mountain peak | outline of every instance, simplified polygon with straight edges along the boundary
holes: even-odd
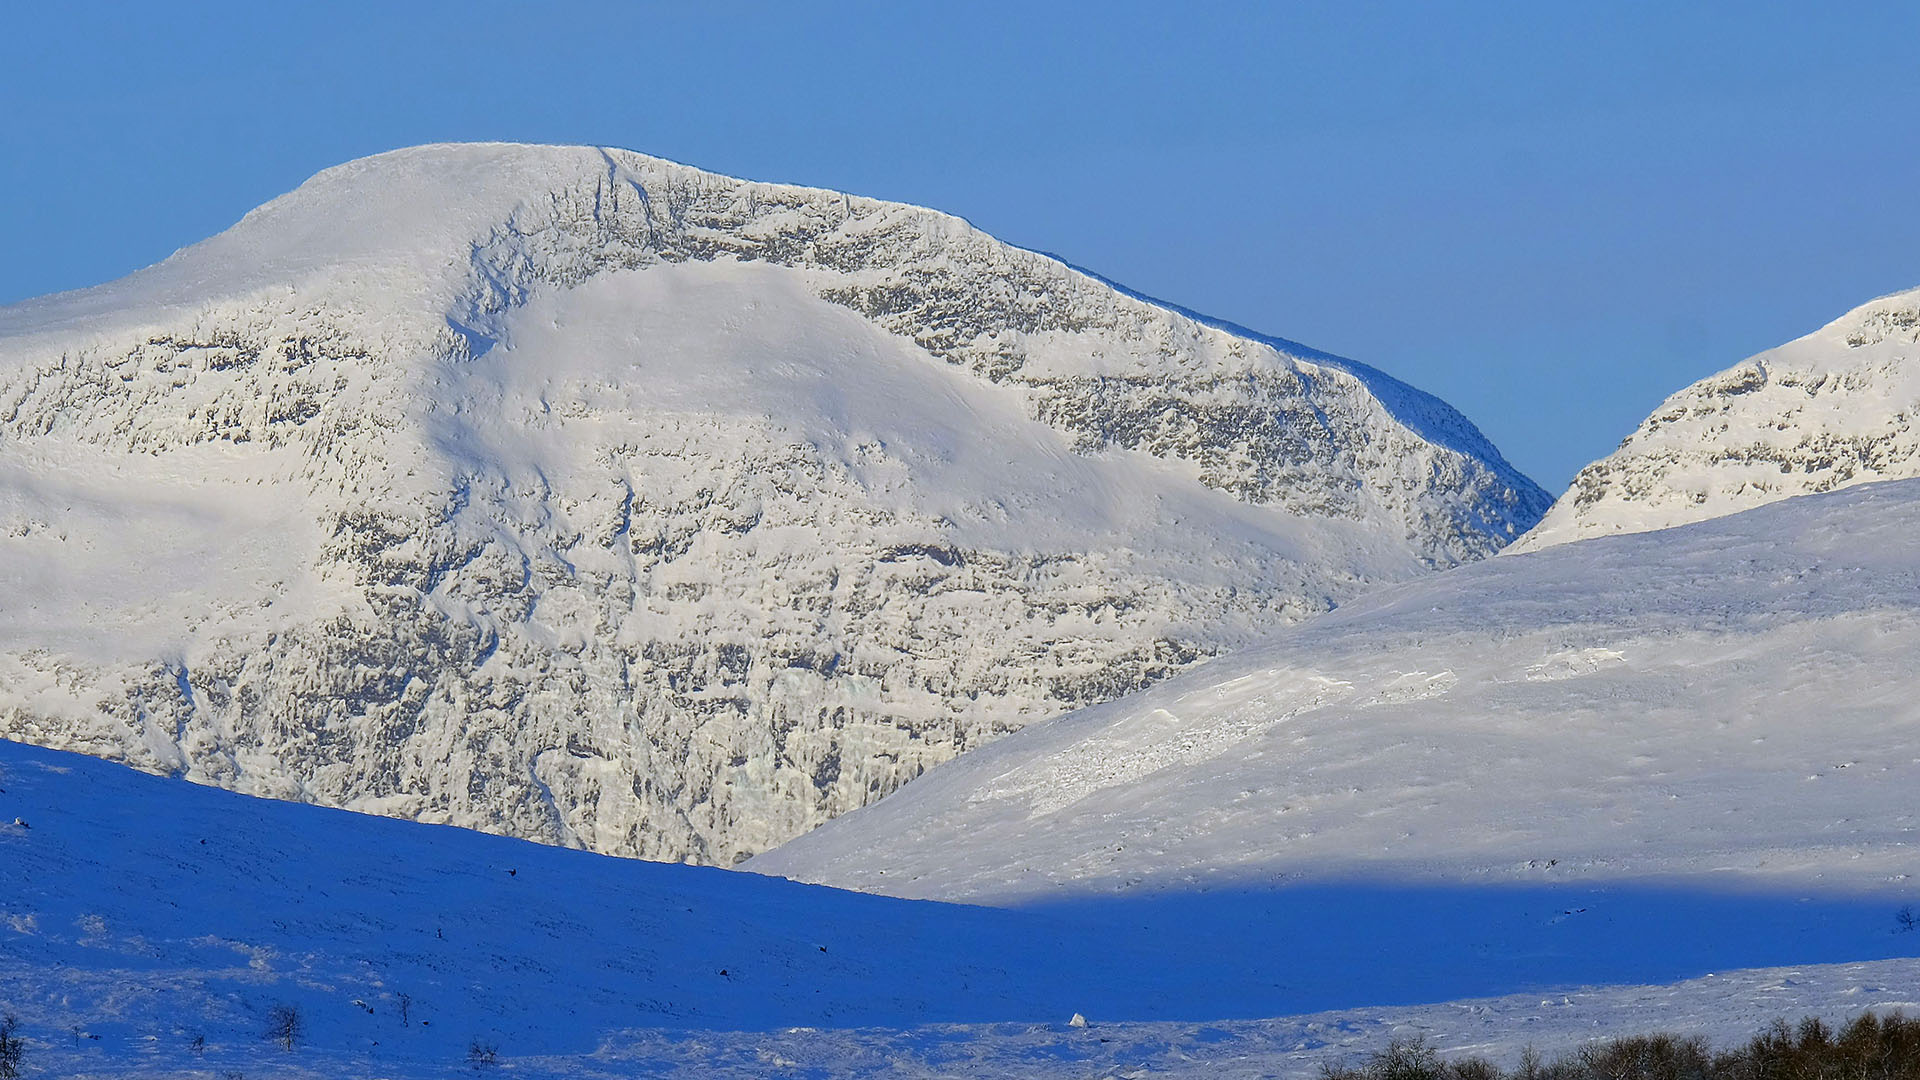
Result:
[[[1667,399],[1610,456],[1588,465],[1538,525],[1510,550],[1517,552],[1595,536],[1660,529],[1738,512],[1780,499],[1873,481],[1920,477],[1920,433],[1914,418],[1920,407],[1920,288],[1887,295],[1858,307],[1813,332],[1692,384]]]
[[[140,311],[239,296],[266,288],[309,287],[315,277],[375,270],[406,275],[394,283],[427,290],[448,288],[459,277],[469,247],[509,220],[522,207],[609,175],[617,155],[634,166],[699,171],[636,154],[593,147],[447,142],[387,151],[324,169],[293,190],[250,211],[228,230],[118,281],[0,308],[0,333],[20,335],[48,325],[60,329],[97,324]]]
[[[401,150],[329,169],[215,237],[117,283],[0,310],[0,568],[0,735],[92,751],[230,786],[648,857],[728,862],[888,792],[923,769],[1030,720],[1119,695],[1373,586],[1491,554],[1534,522],[1548,500],[1452,408],[1366,367],[1153,302],[935,211],[814,189],[751,183],[611,148],[478,145]]]

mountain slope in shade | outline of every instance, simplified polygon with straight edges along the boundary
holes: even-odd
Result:
[[[745,864],[760,872],[907,897],[1049,904],[1090,896],[1180,897],[1350,879],[1492,885],[1672,880],[1725,889],[1913,890],[1920,817],[1911,794],[1920,783],[1920,547],[1920,481],[1896,481],[1806,497],[1658,533],[1597,539],[1484,562],[1386,590],[1135,696],[1035,725],[932,772],[881,804],[847,816]]]
[[[903,1026],[928,1021],[1049,1015],[1074,983],[1126,984],[1126,969],[1161,974],[1132,980],[1123,997],[1139,1009],[1155,984],[1202,1007],[1222,1005],[1188,985],[1160,950],[1095,940],[1049,919],[981,908],[913,903],[780,882],[736,872],[605,857],[472,832],[243,796],[140,773],[116,764],[0,740],[0,846],[9,882],[0,904],[0,970],[9,1009],[119,1027],[117,1020],[202,1030],[218,1043],[253,1043],[269,1006],[288,999],[303,1007],[313,1044],[451,1064],[474,1034],[503,1043],[514,1053],[590,1052],[604,1034],[626,1027],[743,1030],[808,1023]],[[183,1037],[165,1049],[185,1066]],[[139,1034],[121,1028],[118,1041],[139,1043]],[[181,994],[180,1014],[168,1014],[171,994]],[[401,1023],[401,994],[413,1014]]]
[[[1920,292],[1920,288],[1874,300],[1808,335],[1696,383],[1673,395],[1609,456],[1584,468],[1539,525],[1509,550],[1519,552],[1592,536],[1657,529],[1732,513],[1784,498],[1872,481],[1920,476]]]
[[[216,237],[114,284],[0,309],[0,734],[256,793],[489,830],[620,854],[727,864],[885,794],[928,767],[1026,722],[1143,688],[1188,664],[1385,583],[1487,555],[1529,528],[1549,501],[1449,407],[1363,366],[1188,316],[927,210],[822,191],[739,181],[623,151],[491,145],[423,147],[330,169]]]

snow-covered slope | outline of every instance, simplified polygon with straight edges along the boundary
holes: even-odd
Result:
[[[1676,888],[1804,890],[1804,896],[1883,888],[1920,896],[1920,594],[1920,481],[1894,481],[1805,497],[1658,533],[1602,538],[1479,563],[1384,591],[1139,694],[1034,726],[933,771],[890,798],[746,863],[748,869],[900,896],[1055,903],[1082,896],[1179,897],[1347,880],[1481,887],[1661,880]]]
[[[1452,409],[1368,368],[1180,313],[931,211],[822,191],[733,180],[623,151],[490,145],[424,147],[330,169],[222,234],[117,283],[0,310],[0,733],[239,789],[641,856],[729,863],[887,793],[925,768],[1028,721],[1137,690],[1192,662],[1383,583],[1489,554],[1531,525],[1549,501]]]
[[[1775,1015],[1844,1017],[1862,1008],[1910,1005],[1920,934],[1892,935],[1891,904],[1804,896],[1677,896],[1628,890],[1328,893],[1241,899],[1245,917],[1226,930],[1185,910],[1098,903],[1067,912],[1001,910],[858,895],[729,871],[616,859],[453,829],[254,798],[139,773],[110,762],[0,741],[0,1011],[19,1017],[27,1077],[442,1077],[475,1070],[519,1077],[1099,1075],[1308,1076],[1326,1059],[1374,1049],[1413,1031],[1510,1062],[1525,1044],[1554,1054],[1587,1037],[1676,1028],[1738,1039]],[[292,1006],[303,1022],[290,1050],[265,1037],[275,1007]],[[1255,1019],[1304,1010],[1336,1010],[1282,1020]],[[1085,1030],[1066,1024],[1075,1011],[1093,1019]],[[1499,995],[1445,1004],[1460,993]]]
[[[924,1021],[1053,1016],[1081,987],[1124,986],[1120,998],[1141,1009],[1153,986],[1201,1008],[1223,1006],[1158,949],[1095,939],[1047,918],[982,908],[905,902],[780,882],[730,871],[619,859],[471,832],[244,796],[139,773],[114,763],[0,740],[0,987],[0,1003],[42,1035],[80,1023],[105,1040],[191,1066],[187,1043],[196,1032],[224,1051],[253,1050],[271,1005],[291,1002],[305,1015],[308,1047],[402,1064],[456,1066],[474,1036],[514,1054],[589,1053],[606,1035],[627,1027],[750,1029],[798,1024],[907,1025]]]
[[[1584,468],[1538,526],[1508,551],[1516,553],[1592,536],[1657,529],[1737,512],[1779,499],[1870,481],[1920,476],[1920,288],[1874,300],[1813,333],[1689,386],[1669,398],[1611,455]]]

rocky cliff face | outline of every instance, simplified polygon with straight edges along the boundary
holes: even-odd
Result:
[[[1733,513],[1780,499],[1871,481],[1920,477],[1920,433],[1913,420],[1920,407],[1920,289],[1882,298],[1856,309],[1822,329],[1685,388],[1668,399],[1612,455],[1586,467],[1537,528],[1511,549],[1517,552],[1598,535],[1658,529]]]
[[[885,794],[930,766],[1032,720],[1122,695],[1276,625],[1326,609],[1370,585],[1490,554],[1534,523],[1548,500],[1447,406],[1369,369],[1152,303],[931,211],[828,192],[738,181],[618,150],[463,145],[402,151],[331,169],[217,237],[118,283],[0,310],[0,736],[114,757],[202,782],[643,857],[731,863]]]

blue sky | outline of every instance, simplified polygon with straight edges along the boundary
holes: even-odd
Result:
[[[1525,470],[1556,491],[1679,386],[1811,329],[1872,296],[1920,284],[1920,215],[1911,210],[1920,170],[1920,5],[1452,4],[503,4],[450,4],[42,4],[11,11],[0,52],[0,302],[109,280],[214,232],[323,167],[372,152],[425,141],[497,139],[617,144],[737,175],[831,187],[949,209],[1014,243],[1054,252],[1149,294],[1377,365],[1458,404]]]

